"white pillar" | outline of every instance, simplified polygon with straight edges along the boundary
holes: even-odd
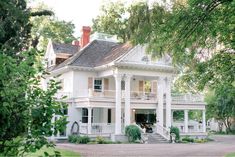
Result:
[[[188,133],[188,110],[184,110],[184,132],[187,133]]]
[[[88,110],[88,127],[87,125],[88,129],[89,130],[87,130],[89,135],[90,133],[91,135],[92,121],[92,108],[91,107],[87,108]]]
[[[203,123],[202,128],[203,126],[203,132],[206,132],[206,113],[204,109],[202,112],[202,125]]]
[[[170,128],[171,126],[171,115],[172,117],[171,112],[171,80],[169,76],[166,80],[166,128]]]
[[[115,78],[116,93],[116,97],[115,112],[115,134],[121,134],[121,82],[122,76],[120,75],[116,75],[114,76]]]
[[[164,84],[163,79],[162,77],[159,77],[157,84],[157,98],[158,102],[157,113],[157,120],[158,126],[159,124],[162,128],[163,126],[163,82]]]
[[[130,108],[130,83],[131,75],[125,75],[125,126],[130,125],[130,113],[131,115]]]

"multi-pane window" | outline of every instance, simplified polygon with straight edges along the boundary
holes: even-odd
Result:
[[[100,79],[95,79],[94,82],[94,91],[97,92],[101,92],[102,90],[102,80]]]
[[[88,109],[86,108],[82,108],[82,123],[88,123]],[[93,109],[92,111],[92,116],[91,119],[93,123]]]

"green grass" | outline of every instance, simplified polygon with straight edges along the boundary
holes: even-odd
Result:
[[[76,152],[66,150],[62,149],[52,148],[47,148],[45,147],[41,149],[34,153],[29,153],[31,154],[26,155],[26,157],[33,157],[44,156],[44,152],[46,152],[50,155],[55,154],[54,151],[58,151],[60,152],[62,157],[80,157],[80,154]]]
[[[234,153],[230,153],[225,155],[225,157],[235,157],[235,151]]]

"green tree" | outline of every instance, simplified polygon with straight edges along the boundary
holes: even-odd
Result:
[[[222,85],[224,86],[217,87],[214,91],[209,93],[206,100],[207,104],[207,114],[209,117],[210,118],[214,118],[220,121],[222,121],[226,128],[227,133],[233,131],[231,130],[232,118],[234,118],[235,116],[235,89],[233,86],[229,85]]]
[[[11,0],[7,1],[0,1],[0,11],[1,15],[0,32],[0,107],[0,156],[23,156],[25,152],[33,152],[45,145],[48,146],[53,146],[53,144],[47,141],[46,136],[50,136],[58,132],[63,130],[66,123],[66,119],[63,115],[62,110],[66,108],[66,104],[57,101],[54,97],[55,94],[59,88],[59,83],[52,80],[50,81],[48,90],[42,90],[40,87],[40,81],[45,73],[41,65],[37,59],[40,53],[34,49],[31,48],[30,44],[31,37],[30,35],[31,25],[29,21],[30,16],[34,16],[43,14],[43,11],[39,12],[32,12],[26,8],[26,2],[23,0]],[[63,116],[54,123],[51,120],[54,113]],[[51,12],[45,11],[46,15]]]
[[[76,39],[73,34],[74,33],[75,25],[71,22],[67,22],[62,20],[58,20],[55,16],[33,16],[35,17],[31,17],[30,21],[32,25],[31,34],[31,35],[36,43],[38,49],[41,50],[45,51],[49,40],[50,39],[53,41],[61,43],[72,43],[73,40],[77,40]],[[40,10],[44,9],[51,10],[47,6],[43,4],[39,4],[36,8],[32,9],[37,11]],[[38,46],[37,44],[38,42]]]
[[[111,2],[107,4],[102,6],[100,15],[95,18],[91,21],[93,21],[92,31],[95,32],[105,33],[113,35],[117,35],[118,39],[122,41],[122,42],[126,42],[129,38],[129,33],[127,28],[127,24],[128,20],[125,14],[127,12],[126,9],[127,9],[122,2]]]

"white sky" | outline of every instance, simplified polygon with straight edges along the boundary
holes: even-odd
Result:
[[[59,18],[59,20],[72,21],[75,25],[75,35],[76,37],[80,36],[80,31],[83,25],[84,26],[91,26],[92,24],[92,18],[95,18],[99,13],[100,8],[103,3],[110,1],[120,1],[118,0],[28,0],[31,1],[30,7],[31,6],[33,6],[39,3],[39,2],[43,2],[44,3],[51,8],[52,8],[55,13],[55,16]],[[135,1],[136,0],[121,0],[127,2]],[[153,0],[146,0],[149,1],[155,1]]]
[[[75,25],[76,29],[75,30],[75,36],[76,36],[80,35],[80,31],[83,25],[84,26],[91,26],[92,24],[92,18],[95,18],[99,13],[100,6],[102,5],[103,1],[104,0],[33,0],[32,4],[33,6],[37,4],[38,2],[42,2],[44,3],[51,8],[52,8],[55,13],[55,16],[59,18],[59,20],[72,21]]]

